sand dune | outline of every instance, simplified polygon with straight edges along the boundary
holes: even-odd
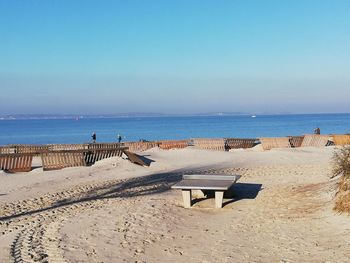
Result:
[[[330,179],[330,159],[334,148],[329,147],[321,149],[309,148],[274,150],[263,152],[256,150],[237,150],[230,152],[222,152],[188,149],[166,151],[155,149],[142,153],[154,161],[150,167],[140,167],[118,158],[104,160],[91,167],[70,168],[58,171],[44,172],[39,168],[29,173],[9,174],[0,173],[0,262],[328,262],[347,262],[350,257],[350,221],[348,216],[335,214],[332,210],[337,179]],[[225,199],[224,209],[213,209],[214,199],[198,199],[192,209],[183,209],[180,192],[170,189],[171,185],[180,180],[183,173],[228,174],[239,174],[243,176],[234,189],[234,199]]]

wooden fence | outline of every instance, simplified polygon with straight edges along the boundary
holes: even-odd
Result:
[[[54,151],[41,154],[43,169],[44,171],[51,170],[55,170],[64,168],[68,167],[83,166],[91,165],[100,160],[116,156],[121,157],[124,151],[128,149],[127,147],[118,147],[120,148],[108,149],[104,149],[82,150],[74,150]]]
[[[328,135],[309,134],[307,134],[306,136],[305,134],[303,141],[301,145],[301,147],[321,147],[328,146],[334,144],[331,139],[333,139]]]
[[[172,149],[177,149],[186,148],[188,145],[190,141],[191,140],[162,140],[164,141],[159,141],[159,148],[167,150]]]
[[[137,164],[143,166],[149,166],[150,164],[151,163],[146,163],[140,156],[134,153],[128,151],[124,151],[125,154],[132,163]]]
[[[215,139],[203,138],[196,138],[194,139],[193,140],[194,146],[197,148],[210,150],[225,151],[225,140],[222,138],[217,138],[219,139],[213,138]]]
[[[157,142],[124,142],[123,145],[124,146],[128,147],[130,151],[144,151],[153,148],[158,147],[159,143]]]
[[[49,146],[47,145],[18,145],[14,146],[16,153],[26,153],[39,154],[43,152],[48,152],[49,150]]]
[[[288,136],[290,144],[291,144],[291,147],[295,148],[297,147],[301,147],[302,143],[304,139],[304,136]]]
[[[44,171],[62,169],[62,168],[80,166],[84,166],[86,165],[84,157],[84,152],[82,151],[55,151],[57,152],[52,152],[42,153],[41,156],[42,163],[43,169]]]
[[[15,148],[10,146],[1,146],[0,149],[0,154],[10,154],[15,153]]]
[[[255,146],[256,144],[256,139],[252,139],[234,138],[224,138],[226,147],[227,150],[234,149],[247,148],[251,148]]]
[[[46,145],[30,145],[23,144],[19,145],[11,145],[0,147],[0,154],[8,154],[17,153],[22,154],[26,153],[35,154],[40,154],[41,152],[45,152],[49,151],[49,147]]]
[[[350,145],[350,134],[345,134],[343,135],[332,135],[334,144],[340,146],[346,145]]]
[[[91,165],[100,160],[116,156],[121,157],[125,149],[128,149],[126,148],[119,148],[117,149],[105,149],[91,150],[84,152],[84,158],[86,165]]]
[[[291,145],[288,137],[276,137],[274,138],[259,138],[263,148],[263,150],[269,150],[273,148],[291,148]]]
[[[81,150],[88,149],[88,144],[50,144],[52,145],[48,145],[50,151],[63,151],[68,150],[66,151],[77,150]]]
[[[5,171],[12,172],[27,172],[31,170],[32,168],[32,163],[33,155],[31,154],[0,154],[0,169]]]
[[[120,148],[121,144],[117,143],[91,143],[87,145],[87,149],[91,150],[104,149],[115,149]]]

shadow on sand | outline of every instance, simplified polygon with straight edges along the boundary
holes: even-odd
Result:
[[[237,202],[237,201],[245,199],[255,199],[258,195],[259,193],[262,189],[262,184],[246,183],[235,183],[225,194],[224,198],[223,207],[231,203]],[[214,191],[210,191],[206,190],[208,191],[203,191],[203,192],[206,197],[196,198],[192,200],[193,205],[194,204],[207,199],[210,198],[215,198],[215,193]],[[231,199],[226,201],[225,199]]]
[[[155,161],[151,159],[146,157],[146,155],[138,155],[139,158],[148,166],[152,165],[150,164],[154,162],[155,162]]]
[[[106,184],[103,186],[97,186],[88,191],[75,193],[74,196],[65,199],[55,200],[49,206],[37,208],[36,209],[23,211],[7,216],[0,217],[0,221],[4,221],[23,216],[33,215],[34,214],[71,205],[97,200],[110,199],[123,197],[124,198],[139,196],[150,195],[164,192],[170,189],[172,185],[181,180],[183,172],[179,171],[174,171],[166,173],[159,173],[146,176],[117,181],[114,183]]]
[[[120,197],[127,198],[139,196],[151,195],[161,193],[169,190],[171,186],[181,180],[185,171],[182,169],[164,173],[158,173],[146,176],[134,178],[107,183],[102,186],[97,186],[87,191],[74,193],[72,197],[63,199],[53,200],[51,204],[46,206],[33,209],[23,210],[14,214],[0,217],[0,221],[4,221],[9,220],[23,216],[29,216],[38,213],[72,205],[97,200],[120,198]],[[261,189],[262,184],[236,183],[232,188],[234,195],[234,199],[224,203],[224,205],[243,199],[254,199],[258,194]]]

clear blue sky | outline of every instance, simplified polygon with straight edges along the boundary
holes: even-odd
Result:
[[[185,113],[230,111],[310,113],[325,112],[350,112],[350,1],[322,0],[283,1],[243,0],[220,1],[188,0],[133,1],[25,0],[0,0],[0,114],[24,113],[106,113],[135,112]]]

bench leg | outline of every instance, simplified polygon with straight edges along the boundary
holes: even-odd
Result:
[[[223,201],[224,191],[215,191],[215,208],[222,208]]]
[[[191,190],[182,190],[182,194],[184,203],[184,207],[186,208],[190,208],[191,207],[191,203],[192,195]]]

